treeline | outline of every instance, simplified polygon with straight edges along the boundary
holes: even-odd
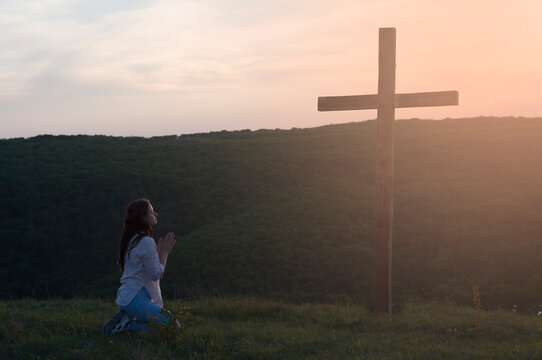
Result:
[[[177,245],[169,260],[162,286],[166,298],[219,294],[258,295],[303,300],[349,299],[371,303],[375,146],[376,121],[369,121],[309,129],[242,131],[147,138],[94,136],[38,136],[33,138],[0,140],[0,280],[4,285],[1,298],[79,296],[114,298],[121,274],[116,263],[123,211],[131,199],[149,197],[159,215],[154,238],[173,230],[177,235]],[[396,121],[395,170],[395,209],[393,267],[394,301],[398,304],[412,298],[449,300],[459,303],[471,303],[471,286],[479,285],[483,303],[491,307],[516,305],[533,308],[542,303],[542,167],[542,119],[508,118],[480,118],[434,121],[412,120]]]

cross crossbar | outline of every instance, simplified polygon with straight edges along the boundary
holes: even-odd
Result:
[[[440,91],[438,92],[426,92],[402,94],[395,94],[394,99],[394,108],[418,107],[439,106],[458,105],[458,91]],[[356,110],[369,109],[378,109],[378,94],[371,95],[334,96],[322,97],[318,97],[318,111]]]

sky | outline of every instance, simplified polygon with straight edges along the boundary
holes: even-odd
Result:
[[[435,119],[486,116],[542,117],[542,0],[491,1],[481,0],[295,0],[196,0],[0,0],[0,138],[29,137],[44,134],[98,134],[120,136],[161,136],[225,130],[307,128],[376,118],[376,110],[317,112],[317,97],[325,96],[376,94],[378,84],[378,28],[394,26],[397,30],[396,93],[459,90],[459,106],[396,109],[396,119],[420,118]]]

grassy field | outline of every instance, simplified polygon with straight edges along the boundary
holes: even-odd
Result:
[[[188,305],[191,314],[184,322],[183,330],[159,331],[145,334],[125,333],[110,337],[101,334],[101,327],[116,311],[115,304],[97,299],[83,299],[38,301],[31,299],[0,302],[0,353],[2,359],[273,359],[542,359],[542,321],[535,316],[501,311],[484,311],[436,303],[407,304],[391,318],[370,314],[365,307],[358,305],[294,304],[251,298],[210,298],[185,303],[173,302],[167,304],[174,312]]]

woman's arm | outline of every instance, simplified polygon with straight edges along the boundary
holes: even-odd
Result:
[[[157,250],[157,246],[154,240],[147,236],[142,239],[140,243],[136,248],[140,257],[141,256],[142,261],[147,274],[152,281],[155,281],[163,277],[164,267],[161,263],[159,258],[159,254]]]
[[[175,237],[173,233],[169,232],[170,233],[167,233],[164,239],[160,238],[159,237],[158,245],[158,249],[159,259],[160,263],[164,266],[164,270],[166,265],[168,256],[171,251],[173,248],[176,242]]]

